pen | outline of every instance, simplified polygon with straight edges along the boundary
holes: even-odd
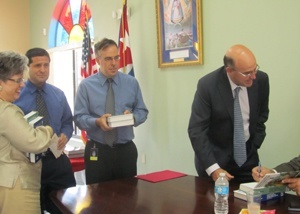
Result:
[[[258,165],[258,172],[260,175],[261,171],[261,164],[259,160]]]

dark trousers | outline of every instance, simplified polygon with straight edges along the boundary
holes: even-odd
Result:
[[[46,156],[42,157],[42,163],[41,186],[40,196],[41,206],[41,211],[46,210],[52,214],[58,214],[62,213],[59,210],[51,200],[49,195],[51,191],[56,190],[62,189],[74,186],[76,185],[76,183],[69,158],[63,153],[57,160],[51,152],[47,152]]]
[[[131,141],[125,144],[118,144],[112,148],[111,147],[92,140],[89,140],[86,145],[85,152],[85,163],[86,183],[90,184],[113,180],[122,178],[133,177],[137,174],[137,165],[136,167],[137,159],[137,149],[134,143]],[[97,160],[90,160],[92,153],[96,148],[97,152]]]

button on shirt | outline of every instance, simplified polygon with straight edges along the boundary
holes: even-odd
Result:
[[[106,84],[107,78],[100,72],[97,73],[83,80],[80,84],[77,91],[75,103],[74,120],[77,126],[81,129],[86,131],[89,138],[99,142],[104,142],[104,132],[96,124],[96,119],[106,114],[105,109],[106,96],[108,88],[108,84]],[[134,126],[138,126],[147,119],[148,111],[143,100],[141,91],[137,80],[133,77],[124,73],[118,72],[113,78],[113,87],[115,99],[115,115],[119,115],[124,114],[125,109],[132,112],[134,116]],[[126,143],[134,138],[133,126],[116,127],[118,135],[118,143]]]

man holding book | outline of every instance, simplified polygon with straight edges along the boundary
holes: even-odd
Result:
[[[299,156],[294,158],[288,162],[284,163],[281,164],[272,169],[270,169],[266,167],[254,167],[252,170],[252,175],[254,180],[256,181],[260,181],[266,174],[271,173],[282,172],[299,171],[300,169],[300,154]],[[296,192],[297,195],[300,196],[300,178],[296,177],[294,178],[284,178],[282,181],[282,183],[287,184],[290,189]]]
[[[58,142],[58,150],[63,149],[71,137],[73,132],[72,113],[65,96],[62,90],[46,82],[49,76],[50,66],[50,58],[49,54],[45,49],[39,48],[34,48],[27,51],[26,54],[29,60],[29,78],[21,92],[20,97],[15,103],[17,105],[23,110],[25,114],[38,109],[39,113],[43,116],[43,124],[48,124],[53,128],[54,132],[59,137]],[[54,155],[49,149],[47,152],[43,153],[42,162],[41,191],[41,206],[42,212],[45,210],[51,213],[61,213],[50,199],[49,195],[51,191],[70,187],[76,185],[74,175],[69,158],[64,154],[57,158]]]
[[[116,42],[110,39],[105,38],[94,45],[97,63],[100,67],[99,72],[82,80],[78,88],[75,101],[74,120],[76,124],[81,129],[86,131],[89,139],[85,148],[85,155],[86,183],[89,184],[102,182],[117,179],[136,176],[137,172],[137,149],[133,141],[134,135],[133,128],[143,123],[147,119],[148,111],[144,103],[140,87],[137,80],[132,76],[118,71],[120,58]],[[128,120],[126,126],[116,127],[112,128],[113,124],[109,125],[108,118],[114,121],[113,115],[117,115]],[[118,120],[117,125],[121,125],[120,119]],[[127,124],[132,122],[133,126]]]

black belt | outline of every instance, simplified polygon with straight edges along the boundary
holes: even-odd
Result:
[[[48,147],[47,151],[41,153],[43,157],[45,156],[52,155],[52,153],[50,149]]]
[[[115,143],[111,146],[107,144],[104,144],[100,142],[96,141],[92,139],[90,139],[91,142],[96,143],[100,146],[104,147],[108,147],[114,149],[114,148],[118,148],[123,147],[128,145],[132,142],[133,144],[133,141],[129,141],[123,144],[119,143]]]

